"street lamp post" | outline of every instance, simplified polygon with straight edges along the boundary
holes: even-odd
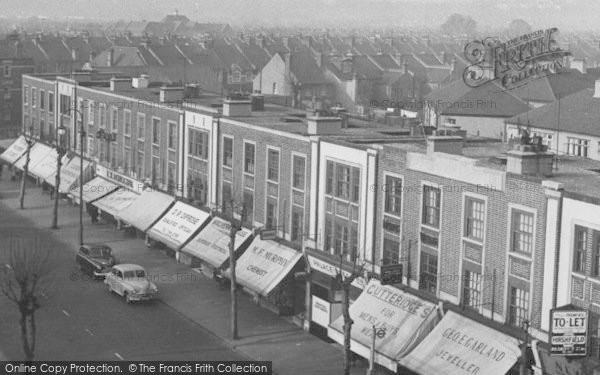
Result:
[[[67,151],[67,147],[65,145],[66,128],[62,125],[57,128],[58,138],[56,143],[57,157],[57,166],[55,182],[55,197],[53,215],[51,229],[58,229],[58,223],[57,225],[58,217],[59,187],[60,187],[62,160]]]
[[[20,204],[20,209],[24,209],[24,201],[26,185],[26,180],[27,178],[30,159],[30,153],[32,146],[34,142],[33,137],[33,126],[30,125],[29,130],[29,135],[26,131],[24,135],[26,143],[26,156],[21,183],[20,196],[19,200]]]

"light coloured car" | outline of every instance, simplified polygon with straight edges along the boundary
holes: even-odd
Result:
[[[144,268],[138,265],[132,264],[119,264],[112,267],[111,271],[106,276],[104,282],[107,284],[109,292],[114,292],[124,297],[127,303],[153,299],[157,293],[157,289],[156,285],[147,279],[147,274]]]

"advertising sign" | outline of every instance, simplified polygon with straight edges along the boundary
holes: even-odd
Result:
[[[200,258],[212,265],[214,267],[221,267],[223,263],[229,259],[229,244],[230,240],[229,236],[231,225],[228,221],[215,217],[199,234],[181,250]],[[243,228],[236,232],[235,247],[235,251],[253,234],[250,230]]]
[[[497,375],[503,375],[507,373],[517,360],[520,354],[517,340],[453,312],[449,310],[440,322],[422,342],[407,356],[399,361],[402,365],[420,374],[470,375],[474,374]]]
[[[302,258],[302,254],[292,249],[273,241],[263,241],[258,236],[244,253],[238,260],[236,266],[236,274],[239,283],[255,292],[265,296],[269,294],[284,278],[293,268],[298,261]]]
[[[387,366],[409,352],[421,336],[427,334],[427,330],[437,319],[436,305],[428,301],[423,300],[391,286],[382,285],[372,278],[359,297],[350,307],[350,315],[354,322],[352,329],[353,351],[360,355],[367,354],[361,352],[356,344],[361,344],[367,351],[372,342],[373,326],[377,329],[385,329],[386,333],[385,338],[376,340],[375,351],[390,360],[386,361],[375,360],[382,365]],[[343,330],[344,320],[342,316],[329,325],[328,336],[340,343],[343,343]]]
[[[324,327],[328,326],[330,322],[330,308],[331,304],[328,302],[313,295],[312,298],[312,310],[311,308],[312,315],[311,320],[316,323]]]
[[[185,242],[196,232],[209,217],[209,214],[205,212],[182,202],[176,202],[174,206],[149,230],[149,235],[153,238],[157,239],[174,249],[178,249]]]
[[[570,306],[566,308],[559,308],[551,310],[551,326],[550,333],[551,355],[585,356],[587,352],[588,312],[584,310],[580,310]]]
[[[308,255],[308,259],[311,270],[315,270],[330,276],[335,278],[339,272],[339,267],[334,266],[313,256]],[[357,277],[352,283],[352,285],[359,289],[364,289],[367,283],[363,277]],[[350,272],[342,270],[342,276],[346,277],[350,276]]]

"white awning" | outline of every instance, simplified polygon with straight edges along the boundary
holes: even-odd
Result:
[[[398,362],[404,366],[420,374],[429,375],[439,374],[454,375],[469,375],[476,374],[505,375],[515,363],[520,355],[520,351],[517,340],[491,328],[485,326],[449,310],[440,322],[424,340],[408,355]]]
[[[197,257],[203,260],[216,268],[221,267],[225,261],[229,260],[229,233],[231,226],[229,222],[215,216],[208,225],[185,246],[181,251]],[[235,246],[235,251],[253,234],[250,230],[243,228],[236,233]]]
[[[274,241],[268,240],[261,240],[260,237],[256,237],[250,246],[237,261],[236,266],[236,278],[238,283],[263,296],[267,296],[287,275],[294,267],[298,261],[302,258],[302,254],[288,247]],[[224,274],[230,278],[230,273],[228,269]]]
[[[60,193],[69,193],[71,190],[78,182],[80,171],[80,164],[81,158],[78,156],[74,156],[73,158],[61,167],[61,180],[59,190]],[[46,182],[53,186],[55,185],[56,171],[46,178]],[[85,159],[83,163],[84,179],[91,164],[91,163]]]
[[[137,199],[138,195],[132,191],[122,188],[118,188],[118,189],[107,195],[95,201],[93,204],[95,206],[99,209],[113,216],[117,217],[119,212],[123,210],[133,203]]]
[[[20,136],[0,155],[0,159],[1,159],[10,164],[15,163],[18,159],[24,155],[27,149],[27,145],[26,140],[24,136]]]
[[[172,249],[177,250],[188,240],[192,237],[203,224],[208,220],[210,215],[206,212],[182,202],[176,202],[170,210],[148,230],[148,236],[153,239],[163,243]]]
[[[131,225],[141,231],[146,232],[169,208],[176,198],[167,194],[151,190],[144,190],[134,202],[118,214],[117,218],[126,223]]]
[[[34,144],[31,148],[29,153],[30,159],[28,167],[28,171],[31,172],[35,166],[37,164],[43,161],[48,154],[54,150],[51,147],[44,144],[38,142]],[[23,170],[26,162],[26,156],[23,156],[16,161],[14,165],[17,169]]]
[[[105,196],[118,188],[116,184],[105,179],[101,177],[95,177],[95,178],[83,185],[83,202],[90,203],[96,200]],[[79,197],[79,186],[75,189],[71,190],[70,194],[72,195],[74,200],[78,203]]]
[[[387,285],[381,285],[376,279],[371,279],[359,297],[349,308],[350,315],[354,322],[352,330],[351,350],[365,358],[369,358],[372,340],[373,324],[377,328],[385,328],[385,337],[376,339],[375,352],[375,361],[381,365],[393,371],[397,371],[397,360],[404,356],[426,336],[439,320],[436,305],[404,292],[397,288]],[[343,315],[328,326],[328,336],[342,345],[344,340],[343,330],[344,320]]]
[[[38,163],[30,164],[29,173],[44,180],[45,180],[51,175],[55,175],[57,167],[58,154],[55,148],[50,148],[50,150],[42,160]],[[65,154],[62,159],[62,163],[68,162],[68,158]]]

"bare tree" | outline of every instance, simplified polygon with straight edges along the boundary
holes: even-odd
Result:
[[[352,283],[358,278],[362,276],[364,268],[364,264],[359,266],[356,254],[352,254],[352,272],[344,274],[343,269],[343,259],[344,255],[340,253],[340,263],[337,271],[336,278],[342,289],[342,313],[344,321],[343,329],[344,339],[344,375],[349,375],[352,360],[351,341],[351,334],[352,326],[354,322],[350,315],[349,309],[350,305],[350,288]]]
[[[16,305],[20,314],[19,320],[23,349],[26,361],[33,361],[36,344],[36,328],[35,313],[41,307],[40,296],[44,295],[44,290],[50,287],[49,278],[52,268],[49,264],[49,251],[43,248],[38,238],[29,238],[25,235],[21,236],[12,234],[8,240],[8,262],[0,269],[0,292]]]
[[[24,209],[24,202],[26,187],[26,181],[28,173],[30,160],[30,152],[33,144],[33,140],[28,138],[26,138],[26,153],[25,158],[26,156],[23,172],[21,181],[20,198],[20,209]]]
[[[237,203],[232,193],[232,197],[229,200],[225,202],[225,210],[228,203],[231,209],[231,214],[229,218],[231,224],[229,234],[229,243],[228,247],[229,251],[230,288],[231,308],[231,339],[236,340],[239,338],[238,333],[238,307],[237,290],[236,267],[235,244],[237,233],[242,229],[242,225],[245,221],[247,216],[247,210],[246,205],[242,202],[241,204]],[[236,219],[236,210],[239,210],[239,217]]]

